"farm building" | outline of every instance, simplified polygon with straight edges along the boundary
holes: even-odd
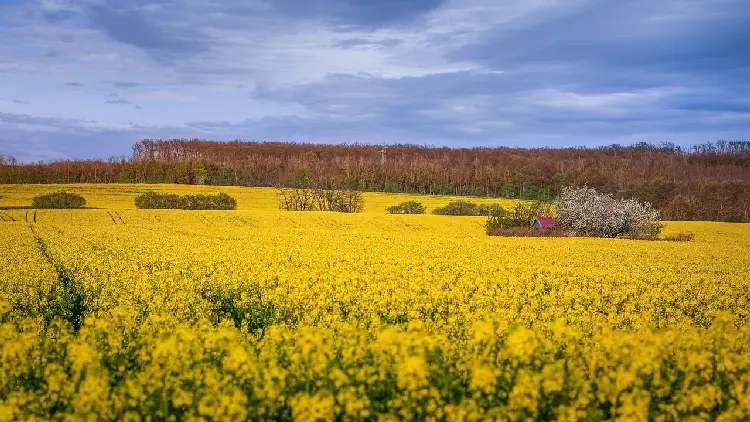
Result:
[[[552,217],[537,217],[532,224],[532,227],[536,229],[549,229],[557,227],[557,220]]]

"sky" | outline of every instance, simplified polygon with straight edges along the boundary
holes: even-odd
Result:
[[[336,143],[400,143],[456,147],[497,146],[559,147],[672,142],[683,146],[712,140],[750,140],[750,3],[746,0],[167,0],[0,0],[0,153],[28,161],[130,156],[132,144],[142,139],[185,138]]]

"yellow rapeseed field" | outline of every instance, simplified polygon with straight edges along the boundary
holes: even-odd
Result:
[[[412,198],[423,202],[429,211],[452,198],[366,193],[363,214],[278,211],[274,189],[131,185],[72,185],[64,188],[87,197],[89,210],[28,210],[33,195],[54,191],[62,186],[4,186],[0,186],[0,421],[21,420],[428,420],[750,420],[750,225],[694,222],[668,222],[664,234],[692,231],[694,242],[661,242],[614,239],[487,237],[480,217],[387,214],[384,208]],[[175,193],[228,193],[238,199],[237,211],[135,210],[134,197],[147,189]]]

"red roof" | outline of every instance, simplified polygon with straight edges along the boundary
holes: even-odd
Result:
[[[552,228],[556,226],[557,222],[556,218],[550,217],[537,217],[536,220],[540,223],[542,228]]]

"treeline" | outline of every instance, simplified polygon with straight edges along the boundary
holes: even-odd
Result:
[[[0,183],[163,183],[320,188],[453,195],[471,195],[529,199],[552,199],[565,186],[590,186],[601,192],[648,201],[661,210],[664,219],[747,221],[750,204],[750,141],[736,141],[708,143],[684,149],[672,144],[653,145],[641,143],[630,146],[613,145],[599,148],[439,148],[410,145],[379,146],[355,144],[337,145],[267,142],[219,142],[199,140],[145,140],[135,144],[130,159],[102,161],[69,161],[20,164],[6,158],[0,165]]]

